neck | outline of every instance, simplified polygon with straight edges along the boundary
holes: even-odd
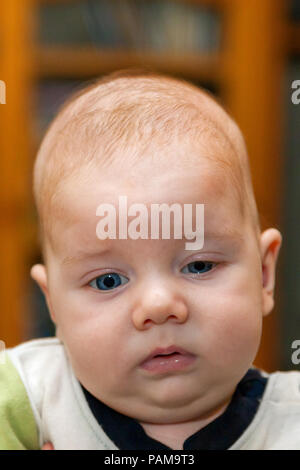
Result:
[[[203,428],[223,413],[229,404],[231,399],[230,399],[204,417],[184,422],[163,424],[140,422],[141,425],[148,436],[166,445],[174,450],[182,450],[185,440],[196,432]]]

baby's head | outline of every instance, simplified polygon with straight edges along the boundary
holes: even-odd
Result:
[[[254,361],[260,342],[263,316],[272,311],[276,261],[281,242],[281,234],[274,228],[261,232],[251,181],[247,153],[243,138],[236,124],[208,93],[188,83],[164,76],[144,73],[129,74],[123,73],[110,76],[83,91],[66,105],[55,119],[42,144],[36,161],[34,175],[34,192],[39,215],[45,264],[32,267],[32,275],[44,292],[52,319],[65,346],[77,378],[92,394],[112,408],[143,423],[177,423],[196,420],[215,412],[227,403],[239,381]],[[170,219],[170,237],[151,237],[151,212],[156,203],[169,208],[174,204],[182,209],[182,238],[174,237],[175,217]],[[204,246],[196,249],[186,249],[188,234],[184,229],[185,220],[197,227],[195,204],[204,204]],[[105,204],[112,204],[116,210],[116,238],[100,239],[96,230]],[[148,236],[137,237],[138,230],[148,222]],[[193,209],[189,213],[186,204]]]

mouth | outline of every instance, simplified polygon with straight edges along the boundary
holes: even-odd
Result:
[[[181,348],[176,346],[177,345],[173,345],[167,348],[158,348],[151,352],[150,354],[140,365],[141,368],[149,372],[156,373],[163,373],[173,371],[179,371],[185,369],[194,362],[196,356]]]

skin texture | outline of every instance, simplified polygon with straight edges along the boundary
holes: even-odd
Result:
[[[277,229],[271,228],[257,236],[248,217],[243,217],[225,172],[222,179],[216,166],[200,155],[197,166],[185,164],[173,166],[162,151],[157,150],[158,157],[155,166],[148,158],[140,162],[125,180],[115,163],[104,170],[81,169],[80,177],[73,176],[64,182],[59,197],[63,210],[56,216],[54,234],[55,246],[48,246],[47,265],[34,265],[30,273],[44,292],[52,319],[56,323],[58,335],[64,343],[77,378],[91,393],[112,408],[139,421],[149,435],[174,449],[181,449],[185,439],[214,419],[226,409],[237,384],[254,361],[260,343],[263,316],[269,314],[274,304],[275,268],[282,237]],[[117,209],[119,195],[127,195],[128,205],[141,202],[147,206],[149,215],[151,203],[205,204],[205,233],[203,249],[196,252],[185,250],[185,240],[131,240],[99,240],[96,236],[96,209],[101,202],[114,203]],[[174,344],[195,355],[195,361],[186,370],[161,374],[151,374],[140,367],[141,362],[157,347],[167,347]],[[105,273],[117,273],[130,281],[110,291],[97,290],[94,280]],[[216,263],[211,271],[201,274],[181,271],[196,260]],[[172,150],[175,157],[178,150],[175,146]],[[75,259],[80,254],[81,260]]]

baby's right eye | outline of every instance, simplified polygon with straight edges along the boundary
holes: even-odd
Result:
[[[89,283],[90,286],[98,290],[105,290],[105,291],[114,289],[115,288],[122,284],[122,282],[122,280],[126,280],[123,284],[126,284],[130,280],[124,276],[121,275],[116,273],[106,273],[102,275],[97,277]]]

